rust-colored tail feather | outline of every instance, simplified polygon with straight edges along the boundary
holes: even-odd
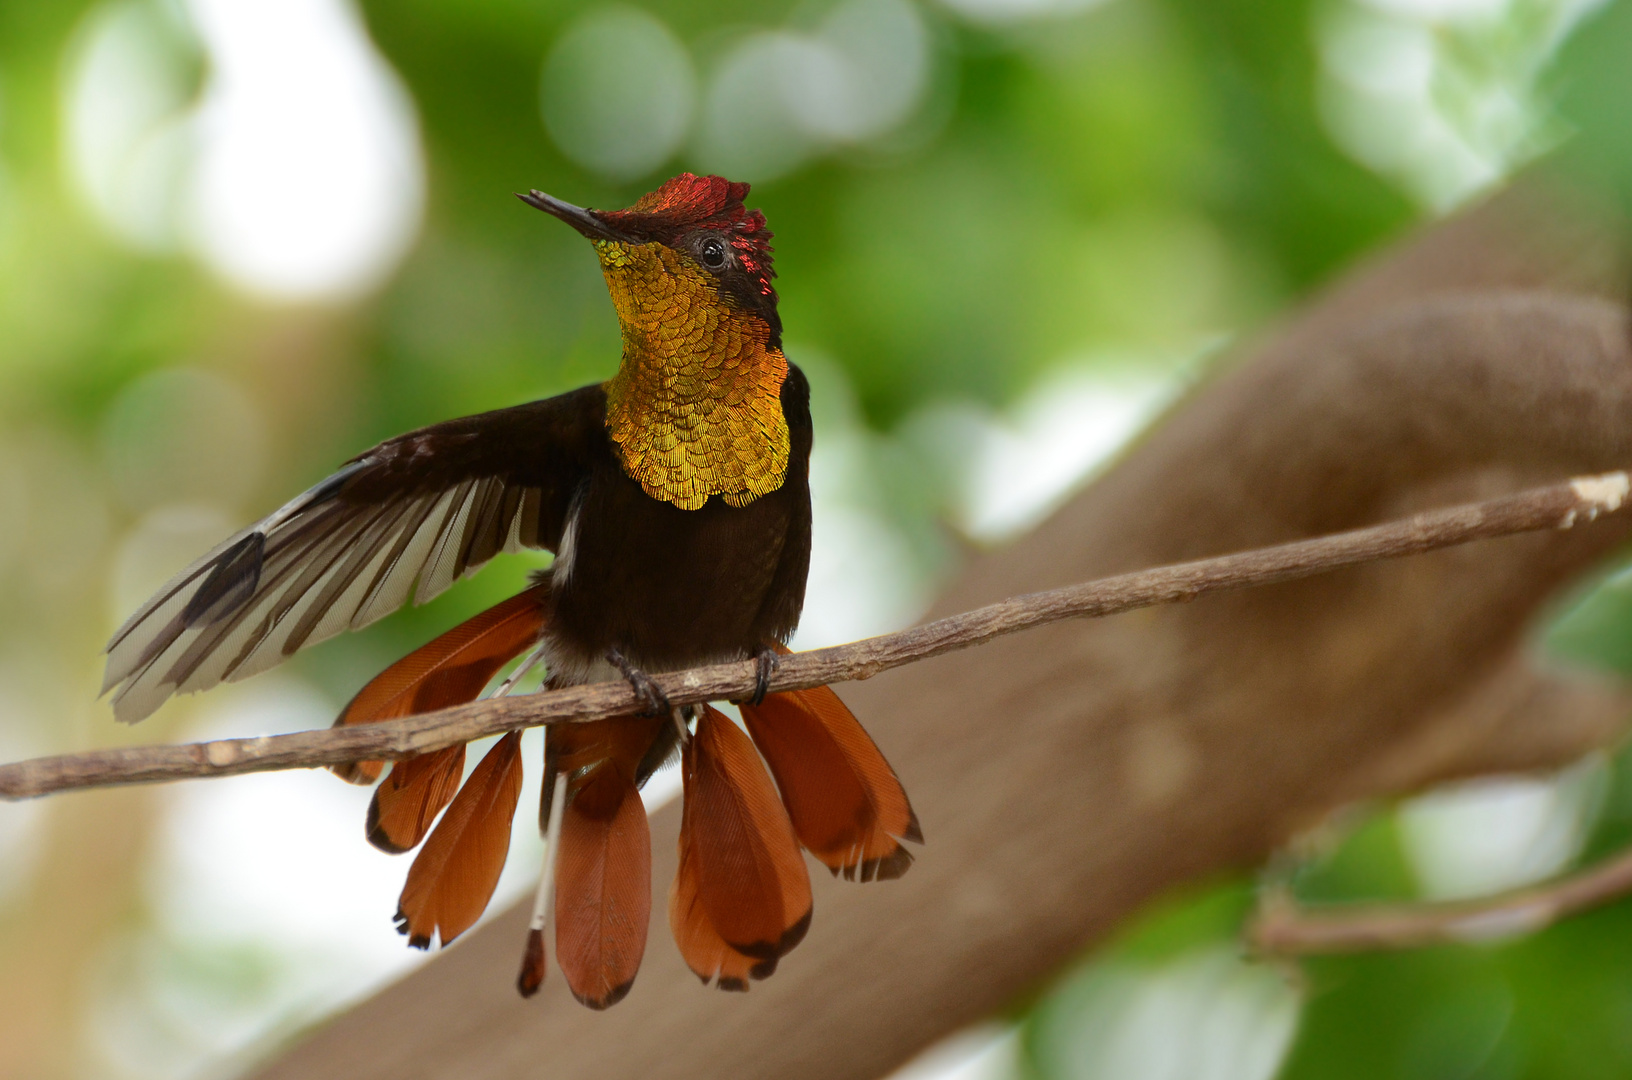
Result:
[[[679,846],[679,865],[669,893],[669,919],[672,933],[687,965],[707,986],[711,981],[724,991],[747,991],[749,979],[763,979],[774,971],[777,959],[757,961],[738,952],[726,943],[714,926],[702,904],[698,888],[695,844],[690,816],[683,806]]]
[[[386,668],[359,691],[336,720],[335,727],[377,722],[422,713],[474,700],[490,680],[507,663],[539,638],[545,619],[545,606],[549,585],[538,584],[464,622]],[[333,766],[333,772],[352,783],[371,784],[382,773],[384,762],[365,761]]]
[[[698,904],[717,935],[733,950],[756,961],[773,961],[794,948],[808,928],[812,903],[808,875],[789,818],[749,738],[719,711],[706,706],[683,756],[684,805],[682,830],[690,850]]]
[[[399,931],[409,937],[409,945],[428,949],[434,933],[445,946],[477,920],[489,902],[508,853],[512,821],[521,790],[522,772],[519,756],[520,733],[511,732],[500,739],[478,765],[454,799],[409,870],[396,917]]]
[[[644,955],[651,905],[651,863],[650,834],[644,807],[626,762],[612,758],[599,764],[565,807],[560,834],[560,857],[555,903],[557,960],[576,999],[591,1008],[604,1009],[622,999],[629,991]],[[542,953],[539,949],[538,975],[542,975]]]
[[[916,816],[895,773],[855,717],[829,687],[770,694],[758,706],[745,703],[740,706],[747,728],[772,771],[800,842],[835,873],[865,881],[900,877],[909,867],[913,856],[899,841],[923,842]]]
[[[398,761],[375,792],[369,807],[365,826],[368,840],[377,848],[390,854],[400,854],[416,847],[429,831],[435,816],[453,799],[463,773],[466,754],[464,744]]]

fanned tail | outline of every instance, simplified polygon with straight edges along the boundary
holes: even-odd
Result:
[[[334,726],[370,723],[431,711],[475,700],[494,675],[507,663],[538,639],[544,624],[548,585],[536,585],[456,626],[382,671],[350,701]],[[464,767],[465,749],[459,745],[397,762],[375,793],[368,812],[366,830],[369,841],[385,852],[402,853],[421,843],[435,818],[454,796]],[[337,774],[353,783],[368,783],[379,777],[384,762],[364,761],[332,767]]]
[[[706,706],[682,759],[684,798],[680,849],[681,865],[670,900],[671,927],[688,964],[705,982],[716,978],[722,989],[746,989],[746,978],[763,978],[775,970],[776,961],[800,942],[809,924],[812,907],[808,875],[788,816],[748,737],[719,711]]]
[[[864,881],[900,877],[910,866],[913,856],[899,841],[923,842],[917,818],[895,773],[855,717],[829,687],[769,694],[760,705],[740,704],[747,728],[774,775],[798,840],[835,874]]]
[[[560,832],[560,857],[555,902],[557,959],[572,992],[580,1002],[594,1009],[605,1009],[627,995],[640,966],[646,942],[651,902],[651,856],[649,826],[629,761],[612,758],[598,764],[565,806]],[[542,950],[537,967],[542,970]]]
[[[371,723],[422,713],[474,700],[497,672],[539,638],[544,625],[549,585],[543,581],[461,623],[383,670],[354,696],[335,721],[334,727]],[[385,762],[364,761],[332,766],[332,771],[349,782],[368,785],[379,778]]]
[[[520,733],[512,732],[495,743],[456,795],[409,870],[396,917],[399,931],[409,937],[409,945],[427,949],[435,934],[444,946],[476,922],[489,902],[508,853],[512,820],[521,791],[522,771],[519,756]]]

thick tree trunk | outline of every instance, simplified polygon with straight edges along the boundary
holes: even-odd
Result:
[[[929,843],[902,881],[863,885],[818,880],[812,930],[771,979],[742,997],[700,988],[670,943],[660,894],[644,968],[628,1000],[601,1015],[575,1005],[554,973],[539,1000],[521,1002],[512,987],[527,915],[513,909],[416,973],[328,1025],[263,1071],[266,1078],[750,1077],[873,1080],[950,1030],[1005,1006],[1162,891],[1224,870],[1249,866],[1340,802],[1482,771],[1551,767],[1615,737],[1629,701],[1618,689],[1533,672],[1522,654],[1523,632],[1550,596],[1625,539],[1627,524],[1614,519],[1590,528],[1492,541],[1314,579],[1089,622],[1063,623],[840,688],[897,768],[917,807]],[[1469,214],[1374,262],[1196,393],[1101,479],[1027,539],[972,564],[939,613],[1094,576],[1328,532],[1574,475],[1632,466],[1632,359],[1614,231],[1566,228],[1535,187]],[[677,806],[654,819],[655,881],[665,888],[673,873]]]

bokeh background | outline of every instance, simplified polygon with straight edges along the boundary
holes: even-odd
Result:
[[[101,642],[142,597],[195,554],[380,438],[439,419],[548,395],[612,374],[619,338],[594,259],[581,238],[509,196],[535,185],[583,205],[621,207],[681,167],[749,180],[775,231],[788,352],[814,383],[816,536],[802,647],[905,626],[970,550],[1001,544],[1041,519],[1227,350],[1370,249],[1476,199],[1543,156],[1609,179],[1632,177],[1632,0],[654,0],[638,5],[559,0],[0,0],[0,759],[128,743],[321,727],[369,675],[407,649],[513,590],[536,559],[507,558],[433,603],[314,650],[271,675],[170,704],[137,731],[120,729],[98,696]],[[366,793],[321,774],[283,774],[0,805],[0,1075],[26,1080],[232,1077],[308,1026],[418,963],[389,922],[405,867],[362,840]],[[1241,878],[1172,898],[1091,957],[1062,957],[1059,980],[908,1067],[915,1080],[1624,1077],[1632,1073],[1632,906],[1610,908],[1522,940],[1277,967],[1246,962],[1235,937],[1255,884]],[[1297,878],[1303,895],[1326,899],[1470,896],[1545,877],[1632,840],[1632,764],[1606,755],[1549,778],[1487,781],[1356,814]],[[1536,646],[1565,661],[1632,673],[1632,579],[1609,567],[1536,629]],[[499,903],[529,889],[540,847],[523,812]],[[659,776],[647,799],[670,798],[676,783]]]

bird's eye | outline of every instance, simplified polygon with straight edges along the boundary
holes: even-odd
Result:
[[[726,250],[722,241],[717,238],[710,237],[701,243],[698,250],[701,261],[707,267],[711,269],[718,269],[726,263]]]

